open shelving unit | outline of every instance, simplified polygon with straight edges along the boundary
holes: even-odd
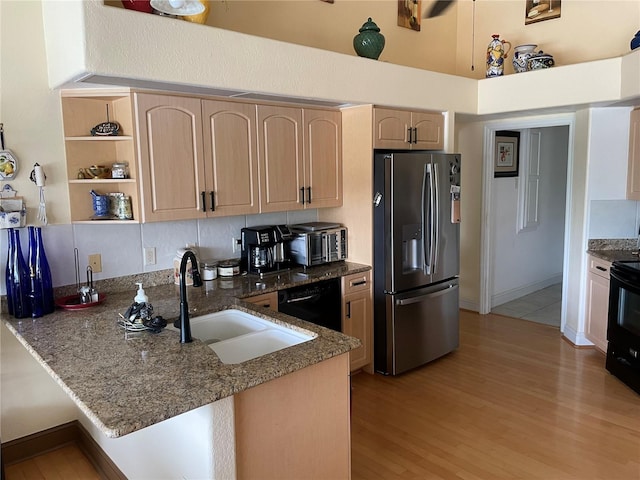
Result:
[[[135,140],[135,128],[131,93],[128,89],[112,90],[77,89],[61,91],[61,100],[66,154],[67,178],[69,188],[71,219],[72,223],[140,223],[139,185],[137,178],[137,164]],[[94,219],[93,214],[91,189],[100,194],[123,193],[131,198],[133,216],[133,220],[107,219]],[[112,163],[127,162],[129,166],[129,179],[97,178],[80,178],[82,171],[93,165],[101,165],[111,168]],[[109,113],[109,120],[121,125],[117,136],[91,136],[91,129],[98,124],[107,120],[107,106]]]

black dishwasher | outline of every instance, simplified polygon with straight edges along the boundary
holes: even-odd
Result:
[[[341,332],[341,288],[340,279],[336,278],[289,288],[278,292],[278,311],[315,324]]]

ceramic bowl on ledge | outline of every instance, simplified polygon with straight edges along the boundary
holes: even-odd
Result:
[[[545,54],[541,51],[527,59],[527,71],[543,69],[549,68],[553,67],[555,63],[552,55]]]

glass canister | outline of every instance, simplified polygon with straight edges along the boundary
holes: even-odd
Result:
[[[129,171],[128,162],[113,163],[111,170],[112,178],[117,179],[125,179],[129,178]]]
[[[209,259],[202,261],[201,271],[202,281],[208,281],[213,280],[217,278],[217,271],[218,263],[214,260]]]
[[[122,195],[117,198],[117,203],[116,214],[119,219],[126,220],[132,220],[133,218],[132,208],[131,197],[126,195]]]

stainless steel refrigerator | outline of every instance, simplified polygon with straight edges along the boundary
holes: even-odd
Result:
[[[425,152],[405,152],[389,153],[375,152],[374,159],[374,357],[376,371],[386,374],[395,375],[425,364],[456,349],[459,344],[459,247],[460,155]]]

